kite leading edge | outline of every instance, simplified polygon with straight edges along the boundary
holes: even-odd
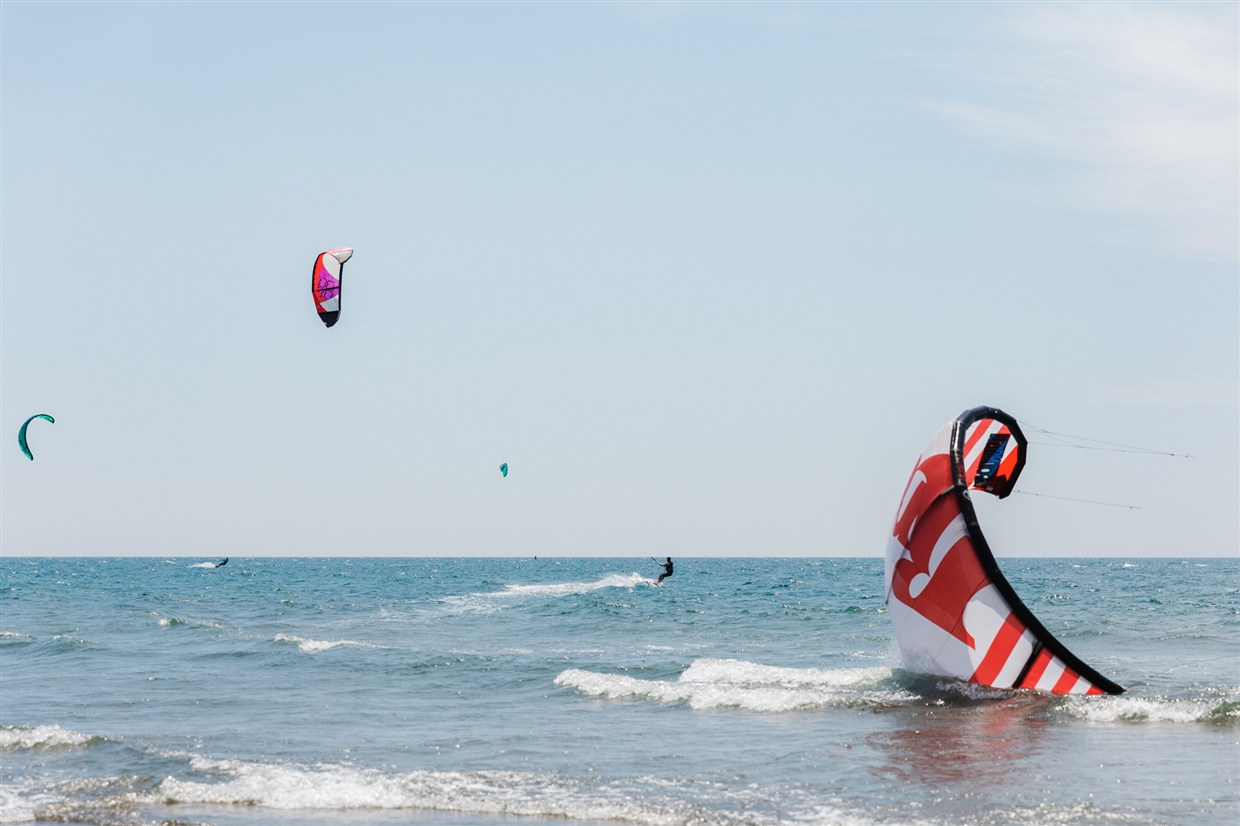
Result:
[[[315,262],[312,275],[312,292],[319,318],[330,328],[337,322],[340,314],[341,282],[344,263],[353,255],[353,248],[345,247],[325,251],[318,256]]]
[[[908,670],[952,677],[1001,689],[1026,688],[1058,694],[1120,694],[1125,690],[1084,663],[1048,632],[1023,603],[1003,575],[981,531],[969,493],[971,489],[1004,498],[1011,493],[1026,461],[1027,441],[1014,418],[995,408],[981,407],[966,411],[940,429],[920,456],[901,499],[886,552],[885,577],[887,607],[904,663]]]
[[[19,446],[28,459],[33,460],[33,456],[29,448],[27,440],[27,427],[34,419],[39,418],[44,419],[51,423],[55,422],[54,418],[50,415],[46,414],[37,414],[28,418],[22,425],[19,431],[18,438]]]

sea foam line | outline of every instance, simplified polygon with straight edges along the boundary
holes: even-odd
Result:
[[[1148,698],[1116,696],[1096,697],[1067,697],[1063,699],[1062,711],[1070,716],[1096,723],[1139,722],[1192,723],[1201,722],[1235,723],[1240,721],[1240,702],[1234,701],[1177,699],[1161,697]]]
[[[603,821],[621,821],[650,826],[676,826],[701,821],[703,812],[691,803],[650,794],[650,788],[636,794],[630,783],[619,785],[548,775],[503,771],[454,772],[450,771],[415,771],[399,773],[337,765],[302,766],[197,758],[190,761],[194,769],[231,774],[232,779],[212,784],[167,777],[154,791],[131,797],[132,803],[242,805],[288,810],[418,809],[468,813],[501,814]]]
[[[351,647],[380,648],[381,646],[367,643],[348,640],[324,641],[303,638],[282,633],[278,633],[273,640],[277,642],[289,642],[296,643],[301,651],[308,653],[316,653],[340,646]]]
[[[481,814],[500,814],[600,822],[620,822],[651,826],[873,826],[874,821],[820,802],[805,810],[796,806],[780,815],[781,807],[768,791],[747,784],[721,796],[719,783],[647,775],[609,781],[596,777],[575,777],[556,774],[490,770],[468,772],[421,770],[394,772],[336,764],[275,764],[189,755],[193,770],[232,776],[222,782],[201,782],[168,777],[152,791],[124,795],[124,805],[242,805],[283,810],[327,810],[406,809]]]
[[[736,660],[700,659],[691,664],[676,681],[645,680],[624,675],[606,674],[570,668],[556,677],[555,684],[574,688],[586,695],[610,699],[629,698],[647,698],[666,703],[685,702],[695,709],[731,707],[763,712],[779,712],[829,706],[886,705],[908,702],[917,697],[905,690],[889,686],[892,670],[882,667],[840,669],[805,669],[778,667]]]
[[[40,810],[58,802],[58,797],[48,793],[35,781],[30,778],[16,777],[7,777],[0,787],[0,824],[23,823],[36,821]]]
[[[102,739],[63,728],[53,724],[32,727],[28,726],[0,726],[0,750],[19,749],[48,748],[83,745]]]

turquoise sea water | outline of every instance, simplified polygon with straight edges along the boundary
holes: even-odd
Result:
[[[643,559],[234,559],[221,569],[184,559],[7,559],[0,560],[0,820],[100,823],[339,824],[447,823],[459,826],[548,819],[669,826],[752,824],[1236,824],[1240,816],[1240,560],[1000,560],[1008,578],[1045,625],[1082,658],[1129,690],[1121,697],[1052,698],[1028,692],[1001,692],[902,671],[884,610],[881,559],[677,559],[676,575],[659,589],[649,583],[660,569]]]

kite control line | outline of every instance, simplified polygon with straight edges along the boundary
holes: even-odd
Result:
[[[1034,442],[1038,445],[1113,452],[1133,453],[1210,461],[1229,461],[1225,460],[1177,453],[1077,436],[1051,431],[1038,427],[1027,422],[1021,422],[1024,426],[1042,435],[1055,440],[1054,442]],[[1090,442],[1094,444],[1080,444],[1076,442]]]

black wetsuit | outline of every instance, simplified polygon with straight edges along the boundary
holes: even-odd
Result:
[[[664,579],[673,575],[673,563],[669,557],[666,563],[659,563],[665,570],[665,572],[659,576],[656,584],[661,584]]]

